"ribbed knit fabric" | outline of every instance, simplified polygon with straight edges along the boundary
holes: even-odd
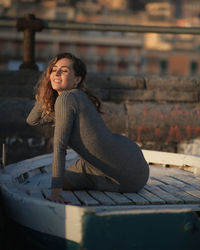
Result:
[[[83,91],[76,89],[62,92],[58,97],[55,104],[55,120],[54,143],[52,169],[52,189],[57,188],[62,188],[64,183],[66,147],[69,146],[77,152],[81,156],[81,160],[75,167],[69,168],[68,172],[69,182],[76,187],[83,187],[87,188],[86,181],[84,185],[79,186],[78,180],[80,180],[76,172],[81,172],[81,170],[76,168],[82,168],[88,178],[93,181],[93,189],[98,188],[102,190],[106,190],[106,186],[102,186],[104,182],[96,184],[97,176],[103,176],[117,185],[117,191],[128,192],[135,192],[142,188],[147,182],[149,175],[149,167],[145,160],[141,151],[137,144],[131,140],[119,134],[113,134],[109,131],[100,115],[93,104],[88,97]],[[40,106],[37,102],[28,117],[27,122],[31,125],[38,125],[44,123],[45,121],[41,121],[41,115]],[[50,122],[46,117],[46,122]]]

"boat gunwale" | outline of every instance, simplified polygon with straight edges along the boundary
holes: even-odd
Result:
[[[190,168],[191,167],[192,172],[195,174],[200,174],[200,157],[198,156],[190,155],[175,153],[159,151],[149,150],[142,150],[144,156],[146,160],[149,164],[157,164],[160,166],[162,165],[171,167],[170,166],[170,165],[178,167],[186,167]],[[35,157],[10,164],[5,167],[5,173],[0,173],[1,174],[9,174],[14,178],[15,178],[20,175],[33,170],[37,168],[41,168],[50,164],[51,164],[52,160],[52,153],[41,155]],[[67,149],[66,161],[70,160],[74,160],[77,159],[77,153],[71,149],[69,149],[68,151]],[[183,168],[183,170],[187,171],[188,170]],[[42,160],[42,165],[41,163]]]

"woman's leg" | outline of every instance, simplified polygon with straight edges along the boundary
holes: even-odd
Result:
[[[80,159],[74,164],[68,168],[67,169],[65,173],[64,184],[64,189],[67,190],[93,190],[110,191],[117,192],[120,190],[120,186],[118,182],[110,177],[106,176],[105,174],[95,167],[86,161],[82,159]]]
[[[71,190],[92,189],[93,185],[90,179],[87,174],[87,168],[83,159],[80,159],[76,161],[76,162],[66,169],[64,179],[64,184],[63,189],[66,190]]]
[[[64,178],[64,182],[63,189],[66,190],[76,190],[76,187],[70,183],[66,174],[65,174]]]

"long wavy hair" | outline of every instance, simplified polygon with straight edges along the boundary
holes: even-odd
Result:
[[[52,88],[50,80],[50,75],[52,71],[53,67],[56,63],[58,61],[61,59],[66,58],[72,61],[74,63],[72,64],[75,75],[81,77],[81,80],[76,88],[80,89],[86,93],[88,97],[93,103],[96,107],[97,111],[101,113],[100,109],[101,103],[99,99],[95,96],[90,93],[84,86],[83,84],[86,77],[87,71],[86,65],[84,64],[82,60],[70,53],[61,53],[54,57],[49,63],[46,70],[45,70],[37,84],[36,89],[36,99],[41,103],[42,113],[42,118],[46,115],[55,116],[53,115],[54,111],[54,106],[57,96],[58,98],[58,93]]]

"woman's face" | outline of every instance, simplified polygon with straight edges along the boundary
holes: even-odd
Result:
[[[51,85],[54,90],[56,90],[59,95],[65,90],[69,90],[77,87],[78,83],[81,81],[81,77],[79,76],[75,76],[75,73],[73,68],[73,64],[72,60],[65,58],[61,58],[63,59],[58,60],[53,67],[51,72],[50,75],[50,79]]]

